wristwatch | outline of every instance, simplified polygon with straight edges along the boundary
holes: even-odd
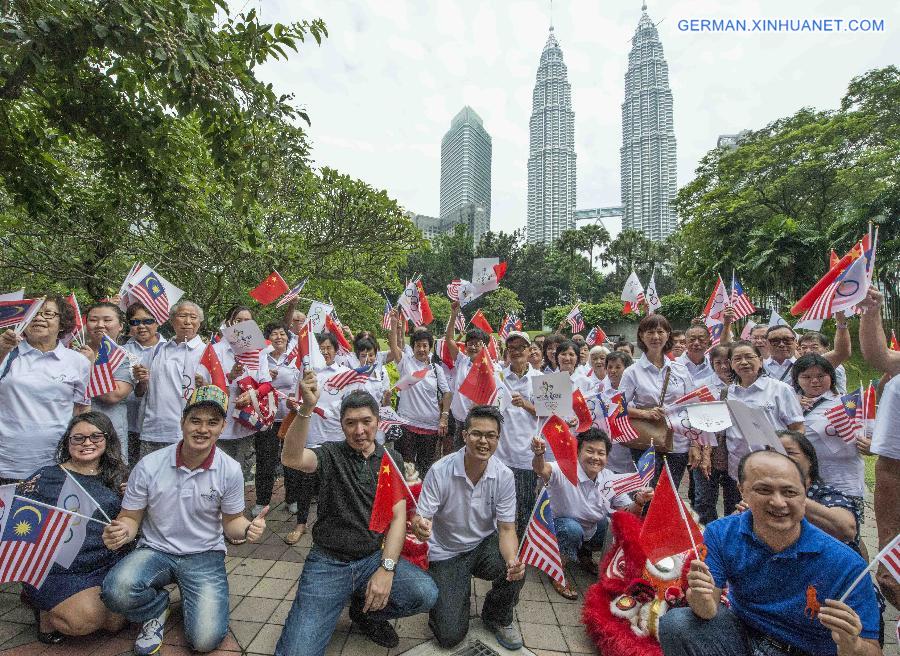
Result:
[[[396,567],[396,562],[392,559],[386,558],[382,560],[381,565],[382,568],[389,572],[394,572]]]

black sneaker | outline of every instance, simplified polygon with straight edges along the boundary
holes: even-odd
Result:
[[[380,646],[390,649],[396,647],[399,643],[399,637],[395,630],[389,621],[373,619],[351,604],[349,613],[351,621],[356,624],[365,635],[369,639]]]

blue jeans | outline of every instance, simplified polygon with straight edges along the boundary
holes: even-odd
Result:
[[[129,621],[142,623],[160,615],[169,603],[169,595],[164,586],[176,582],[181,590],[185,635],[194,650],[204,652],[215,650],[227,634],[229,621],[229,602],[227,577],[224,564],[225,551],[211,551],[188,555],[174,555],[143,547],[127,555],[108,573],[102,585],[101,596],[106,606],[114,612],[124,615]]]
[[[305,561],[296,595],[274,654],[281,656],[322,656],[332,636],[340,613],[351,597],[363,598],[369,580],[379,567],[383,557],[380,550],[361,560],[345,562],[330,557],[314,545]],[[372,619],[379,620],[405,617],[428,611],[437,602],[438,588],[427,573],[401,558],[397,563],[388,603],[383,610],[366,614]]]
[[[591,538],[585,541],[583,528],[577,520],[565,517],[554,517],[554,524],[560,551],[563,557],[570,561],[576,560],[578,551],[583,546],[591,551],[598,551],[602,549],[605,535],[608,524],[608,518],[598,523],[596,531]]]
[[[664,656],[750,656],[751,653],[745,629],[735,613],[721,605],[716,616],[709,620],[700,619],[689,607],[676,608],[669,611],[662,616],[659,623],[659,640]]]

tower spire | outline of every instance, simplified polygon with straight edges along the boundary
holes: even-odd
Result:
[[[550,24],[549,29],[551,32],[554,30],[553,21],[553,0],[550,0]]]

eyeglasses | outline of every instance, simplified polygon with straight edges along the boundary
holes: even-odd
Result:
[[[144,326],[148,326],[157,323],[154,318],[147,318],[143,319],[132,319],[128,322],[130,326],[135,327],[143,325]]]
[[[97,431],[99,432],[92,433],[88,435],[74,434],[69,436],[69,442],[76,445],[80,445],[84,444],[86,440],[90,440],[91,443],[96,444],[103,442],[106,438],[105,433]]]
[[[787,345],[791,344],[795,341],[795,337],[783,337],[779,338],[768,338],[768,342],[773,346],[782,345]]]
[[[525,351],[528,347],[523,345],[509,345],[508,344],[507,349],[509,352],[513,352],[520,353]]]
[[[471,430],[465,432],[476,441],[483,439],[489,442],[493,442],[499,440],[499,433],[493,432],[484,433],[480,431]]]
[[[805,382],[812,381],[817,381],[825,379],[830,377],[827,373],[815,374],[808,374],[804,373],[798,375],[798,380]]]
[[[733,363],[737,363],[747,361],[751,361],[759,359],[759,356],[754,354],[750,355],[740,355],[734,356],[730,359]]]
[[[57,318],[62,315],[58,312],[50,310],[43,310],[39,312],[35,315],[48,320]]]

